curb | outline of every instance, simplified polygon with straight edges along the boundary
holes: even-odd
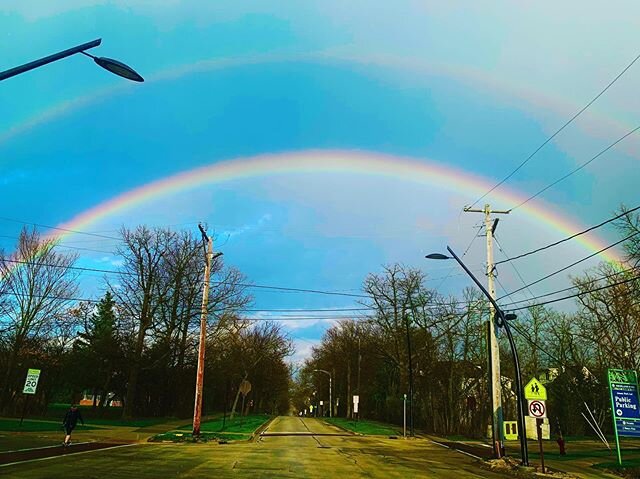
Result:
[[[274,421],[277,416],[271,416],[268,420],[255,430],[248,440],[248,442],[254,442],[256,438],[260,436],[262,432],[268,428],[270,424]]]
[[[335,427],[350,434],[350,435],[361,436],[366,436],[362,433],[361,433],[354,431],[348,429],[340,425],[331,423],[325,420],[322,420],[323,423],[330,426]]]

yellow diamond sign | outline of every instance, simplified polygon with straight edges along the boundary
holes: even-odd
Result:
[[[540,400],[544,401],[547,400],[547,392],[545,387],[539,380],[534,377],[527,384],[524,389],[525,399],[530,400]]]

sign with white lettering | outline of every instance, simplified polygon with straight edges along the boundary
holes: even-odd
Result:
[[[618,435],[625,436],[640,437],[640,405],[636,373],[632,370],[609,370],[609,382],[610,386],[613,415]]]
[[[618,459],[618,463],[622,464],[621,450],[619,440],[619,436],[640,437],[640,404],[638,390],[637,374],[634,370],[608,369],[608,376],[609,387],[611,396],[612,414],[614,422],[614,429]]]

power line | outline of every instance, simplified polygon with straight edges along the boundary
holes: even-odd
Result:
[[[502,304],[502,306],[508,306],[526,302],[528,301],[540,299],[546,297],[552,296],[564,292],[574,290],[578,288],[578,285],[569,287],[554,291],[539,295],[534,296],[528,299],[520,300],[515,301],[511,303]],[[609,275],[605,275],[597,278],[592,279],[583,283],[583,285],[590,285],[596,283],[605,279],[609,279],[622,274],[628,273],[637,269],[632,267],[627,269],[616,272]],[[514,293],[510,293],[502,297],[509,297]],[[504,293],[507,293],[506,289]]]
[[[516,311],[530,308],[531,307],[540,306],[553,303],[558,302],[577,297],[590,293],[599,291],[620,285],[635,281],[640,279],[640,275],[633,277],[625,280],[589,290],[580,292],[567,296],[543,302],[533,304],[526,306],[514,308],[508,308],[509,311]]]
[[[598,255],[603,252],[625,241],[626,241],[640,233],[640,232],[635,232],[628,236],[591,254],[560,269],[553,272],[510,293],[513,294],[523,290],[541,282],[554,276],[593,257]],[[503,298],[504,297],[498,298],[498,300]]]
[[[512,211],[522,206],[554,186],[581,170],[595,160],[614,147],[619,143],[640,129],[640,125],[631,130],[611,144],[587,161],[540,190],[509,210]]]
[[[439,290],[446,281],[453,276],[459,275],[463,273],[459,273],[455,274],[453,273],[457,266],[452,266],[449,271],[449,272],[446,276],[442,278],[442,281],[434,288],[436,291]],[[481,226],[471,240],[466,248],[462,254],[461,258],[464,258],[476,240],[479,236]],[[474,228],[478,226],[478,222],[474,226]]]
[[[369,298],[369,296],[360,294],[346,293],[335,291],[330,291],[311,289],[297,288],[246,283],[212,282],[211,285],[232,285],[250,288],[283,291],[318,294],[362,298]],[[66,266],[47,263],[19,260],[5,258],[0,261],[26,265],[37,266],[55,267],[87,272],[95,272],[109,274],[115,274],[129,276],[134,275],[134,273],[123,271],[111,270],[74,266]]]
[[[56,243],[52,245],[52,247],[65,248],[67,248],[77,250],[95,252],[109,254],[113,254],[113,252],[106,251],[102,250],[91,249],[91,248],[78,247]],[[20,238],[14,236],[4,235],[0,235],[3,238],[19,240]]]
[[[509,257],[496,236],[494,234],[494,238],[498,247],[498,248],[501,252],[507,259],[517,275],[532,297],[535,296],[530,289],[527,284],[523,277],[513,263]],[[497,264],[499,263],[494,263],[494,268]]]
[[[593,104],[597,100],[620,78],[625,74],[638,59],[640,59],[640,55],[638,55],[602,90],[581,109],[575,114],[558,129],[540,145],[511,172],[505,177],[472,203],[470,207],[474,206],[488,195],[507,181],[526,164],[543,148]]]
[[[273,312],[294,313],[310,313],[319,312],[323,313],[340,312],[350,312],[369,311],[373,308],[322,308],[310,309],[302,308],[280,309],[277,308],[273,309],[266,308],[262,309],[245,309],[237,310],[238,312],[269,313]]]
[[[516,260],[539,252],[550,248],[575,238],[576,237],[594,230],[599,228],[620,218],[628,214],[640,209],[640,205],[635,207],[616,216],[591,227],[550,244],[522,254],[516,256],[505,260],[496,262],[495,264],[496,266],[507,262]]]
[[[101,234],[82,231],[53,226],[33,222],[29,222],[6,217],[0,217],[0,220],[19,223],[21,224],[34,226],[42,228],[50,229],[72,233],[76,234],[80,234],[92,236],[102,238],[116,240],[121,241],[121,238],[118,238]]]

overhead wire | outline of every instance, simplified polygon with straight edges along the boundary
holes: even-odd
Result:
[[[502,306],[508,306],[527,302],[532,300],[535,301],[535,300],[555,295],[560,293],[569,291],[574,290],[578,288],[578,286],[572,286],[565,288],[561,289],[539,295],[534,296],[528,299],[517,300],[511,303],[503,303]],[[588,285],[596,283],[600,281],[612,278],[619,275],[631,272],[636,270],[636,268],[632,267],[627,269],[616,272],[611,274],[598,277],[582,283],[582,285]],[[509,297],[514,293],[510,293],[503,297]]]
[[[579,232],[547,245],[515,256],[502,261],[494,262],[496,266],[507,262],[516,260],[539,252],[556,246],[563,243],[571,240],[579,236],[592,231],[640,209],[640,205],[629,210],[619,214],[600,223],[587,228]]]
[[[512,211],[520,207],[539,196],[546,191],[584,168],[628,137],[636,132],[640,129],[640,125],[639,125],[609,145],[587,161],[572,170],[530,196],[526,199],[510,209],[508,211]]]
[[[54,226],[38,223],[19,220],[12,218],[4,217],[0,216],[0,220],[19,223],[21,224],[35,226],[42,228],[56,230],[70,233],[86,235],[107,239],[117,240],[119,241],[122,239],[116,237],[104,235],[96,233],[89,232]]]
[[[635,232],[626,237],[595,252],[562,268],[551,273],[518,289],[511,292],[510,294],[516,293],[548,279],[589,259],[613,247],[618,245],[623,242],[626,241],[639,234],[640,232]]]
[[[513,263],[502,246],[498,238],[494,234],[493,238],[498,246],[499,251],[506,257],[516,274],[524,285],[531,296],[535,296],[527,284],[520,272]],[[497,263],[494,263],[494,267],[497,266]]]
[[[585,111],[596,101],[628,71],[640,58],[640,53],[611,81],[594,97],[583,107],[568,120],[541,144],[512,171],[505,177],[472,203],[469,207],[473,207],[479,202],[507,181],[524,166],[543,148],[550,142]]]
[[[554,299],[525,306],[513,308],[508,308],[509,311],[516,311],[531,308],[529,307],[540,306],[550,304],[578,297],[586,294],[603,290],[624,284],[634,281],[640,280],[640,275],[634,277],[623,280],[615,283],[609,284],[596,288],[591,289],[586,291],[582,291],[577,293],[559,298]]]
[[[463,252],[460,258],[464,258],[471,248],[477,238],[479,237],[482,226],[481,225]],[[457,266],[452,266],[450,269],[448,274],[444,277],[443,277],[441,282],[434,288],[436,291],[439,290],[446,281],[453,276],[455,276],[454,272]],[[478,227],[478,223],[476,223],[473,228]],[[461,272],[457,274],[462,274]]]

